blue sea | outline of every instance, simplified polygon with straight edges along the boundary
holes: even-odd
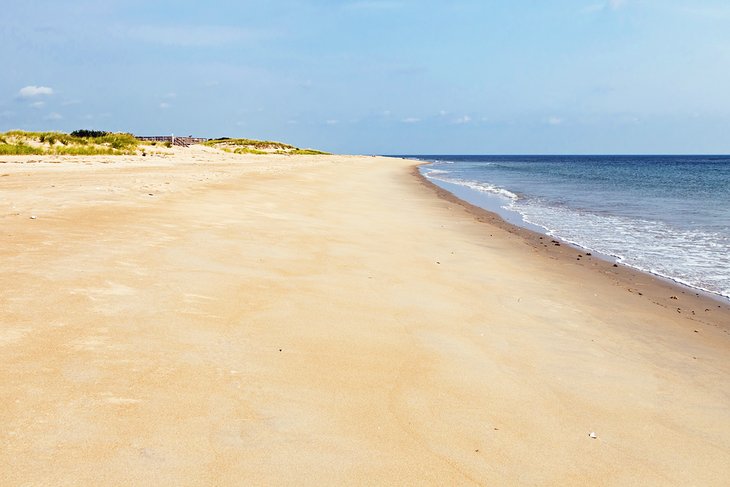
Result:
[[[422,174],[436,184],[473,203],[498,213],[508,221],[540,231],[586,249],[613,258],[620,263],[725,297],[730,297],[730,156],[403,156],[430,162],[421,167]]]

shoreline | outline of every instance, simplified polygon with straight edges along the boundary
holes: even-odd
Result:
[[[701,174],[709,174],[714,170],[722,172],[722,163],[718,166],[702,157],[666,157],[655,159],[644,156],[621,160],[611,156],[565,156],[532,156],[514,160],[507,156],[406,156],[410,159],[425,162],[420,167],[421,172],[434,183],[468,202],[494,212],[510,223],[533,230],[619,264],[628,266],[719,299],[726,304],[730,303],[730,284],[726,270],[730,264],[726,254],[728,236],[721,213],[723,188],[707,192],[695,187],[700,197],[697,201],[683,202],[681,179],[685,178],[709,188],[718,183],[708,176],[700,176],[694,181],[688,171],[697,170]],[[631,171],[661,171],[650,180],[674,181],[666,190],[646,188],[653,196],[645,201],[631,180],[617,186],[616,180],[607,186],[598,181],[610,174],[592,175],[586,183],[570,188],[577,180],[583,161],[591,167],[590,171],[615,171],[619,179]],[[534,168],[534,175],[522,174],[520,181],[512,181],[512,163]],[[562,176],[546,187],[544,180],[534,180],[534,176],[545,171],[547,179],[552,181],[555,175],[551,173],[553,164],[561,167]],[[608,204],[603,203],[586,193],[586,187],[592,187],[591,193],[601,194]],[[484,163],[484,167],[470,166],[471,162]],[[494,173],[482,172],[494,165]],[[518,189],[525,194],[514,194]]]
[[[663,308],[674,310],[692,320],[703,324],[717,326],[730,335],[730,299],[718,294],[692,287],[663,276],[640,270],[624,264],[608,261],[614,257],[601,255],[586,255],[587,250],[564,240],[506,221],[501,215],[466,201],[434,183],[420,172],[420,167],[432,163],[408,159],[414,163],[411,174],[440,198],[462,206],[479,221],[496,227],[518,236],[534,249],[549,258],[559,260],[561,264],[578,265],[613,280],[619,285],[626,288],[627,292],[636,294]],[[557,240],[561,245],[554,245]]]
[[[677,292],[681,312],[653,304],[650,294],[666,292],[652,277],[637,275],[629,293],[618,268],[605,268],[596,258],[577,260],[575,248],[552,245],[417,178],[415,161],[357,156],[233,156],[191,147],[164,159],[83,157],[51,164],[1,164],[0,253],[5,264],[0,280],[0,480],[3,485],[53,484],[216,485],[586,485],[723,485],[730,474],[730,338],[720,322],[726,311],[711,310],[704,323],[690,317],[690,297]]]
[[[648,274],[669,284],[676,285],[680,288],[718,301],[722,304],[730,305],[730,296],[693,285],[681,279],[648,270],[623,262],[620,256],[615,255],[588,248],[578,243],[559,236],[551,235],[545,227],[525,220],[523,215],[517,211],[506,208],[496,201],[500,198],[492,194],[483,195],[464,186],[436,178],[432,179],[422,172],[420,173],[432,184],[453,194],[458,198],[468,203],[497,215],[509,224],[524,228],[548,237],[552,240],[556,239],[562,244],[568,245],[580,251],[591,253],[594,257],[598,257],[611,263],[631,268],[637,271]],[[417,167],[421,168],[435,163],[419,159],[405,158],[409,160],[424,161]]]

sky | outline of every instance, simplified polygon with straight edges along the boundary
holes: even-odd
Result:
[[[341,153],[380,154],[609,154],[730,153],[730,3],[726,0],[349,0],[250,1],[27,0],[5,3],[0,21],[0,47],[3,70],[0,79],[0,132],[12,129],[70,131],[83,128],[157,135],[165,134],[270,139]]]

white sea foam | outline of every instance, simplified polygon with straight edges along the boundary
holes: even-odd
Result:
[[[445,177],[441,174],[446,174],[450,171],[432,170],[423,174],[430,179],[431,179],[457,185],[461,186],[480,192],[501,196],[510,200],[518,200],[519,196],[504,188],[499,187],[488,183],[476,181]]]
[[[424,172],[428,177],[436,175],[447,174],[451,173],[449,171],[437,169],[428,169]]]
[[[567,208],[544,206],[537,201],[521,201],[511,207],[522,215],[525,221],[545,228],[547,233],[584,248],[612,256],[623,264],[670,279],[689,286],[730,297],[730,238],[719,234],[673,228],[664,222],[634,219],[612,215],[599,215]]]
[[[546,158],[495,162],[465,157],[453,166],[446,166],[444,160],[421,168],[423,175],[475,203],[497,212],[510,222],[543,228],[546,233],[588,250],[610,256],[624,264],[686,285],[730,298],[730,227],[721,223],[727,220],[728,211],[721,199],[727,187],[722,186],[723,173],[706,181],[694,182],[711,196],[700,193],[695,198],[688,189],[682,189],[686,174],[671,160],[632,161],[598,159],[585,163],[579,159],[562,161]],[[701,207],[703,200],[717,206]],[[468,197],[470,191],[475,195],[474,201]],[[460,193],[453,185],[466,189]],[[519,188],[519,194],[508,189]],[[713,166],[705,169],[719,171]],[[666,191],[658,191],[666,185]]]

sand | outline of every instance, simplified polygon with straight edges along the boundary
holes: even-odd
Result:
[[[103,158],[0,157],[0,483],[5,485],[727,485],[730,473],[730,312],[726,302],[715,301],[597,259],[501,223],[497,218],[441,195],[413,174],[413,161],[351,156],[231,156],[193,146],[168,156]]]

